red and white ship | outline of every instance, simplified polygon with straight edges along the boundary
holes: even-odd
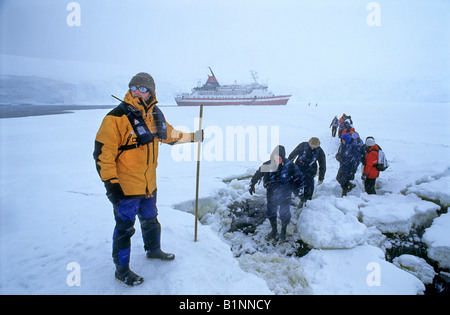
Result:
[[[210,69],[212,76],[208,75],[208,79],[204,85],[200,87],[196,87],[192,89],[192,93],[183,93],[176,96],[175,100],[178,106],[197,106],[201,105],[208,106],[246,105],[254,106],[263,105],[286,105],[291,95],[275,95],[268,90],[268,84],[259,84],[257,81],[256,73],[251,71],[254,81],[254,83],[247,85],[220,85],[215,76],[211,68]]]

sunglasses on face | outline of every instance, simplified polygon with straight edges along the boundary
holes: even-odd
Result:
[[[138,90],[142,93],[146,93],[150,91],[145,87],[140,87],[132,86],[131,85],[130,90],[134,92],[137,90]]]

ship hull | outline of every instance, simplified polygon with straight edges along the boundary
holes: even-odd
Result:
[[[236,106],[240,105],[249,106],[262,106],[267,105],[269,106],[286,105],[292,95],[283,95],[279,96],[267,97],[245,98],[196,98],[192,97],[174,98],[178,106],[198,106],[202,105],[207,106]]]

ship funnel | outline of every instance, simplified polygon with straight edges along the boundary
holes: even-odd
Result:
[[[210,77],[208,74],[208,78],[206,84],[205,82],[205,86],[215,87],[219,87],[220,85],[215,76],[211,68],[212,67],[208,67],[210,70],[212,75]]]

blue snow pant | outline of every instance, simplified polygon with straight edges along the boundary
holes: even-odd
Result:
[[[114,215],[116,223],[113,235],[113,249],[112,254],[115,265],[124,266],[128,265],[130,261],[131,239],[135,232],[134,225],[137,214],[140,221],[145,251],[153,251],[160,248],[160,242],[161,226],[157,219],[156,194],[156,190],[152,193],[153,197],[136,199],[124,199],[120,200],[120,205],[114,208]]]
[[[304,191],[303,195],[301,199],[302,201],[311,200],[314,192],[314,179],[315,175],[305,175],[303,179],[304,181]]]
[[[291,219],[290,206],[292,189],[289,183],[275,183],[267,186],[267,194],[266,192],[267,200],[267,216],[271,221],[277,219],[277,212],[279,207],[280,220],[284,223],[288,224]]]

